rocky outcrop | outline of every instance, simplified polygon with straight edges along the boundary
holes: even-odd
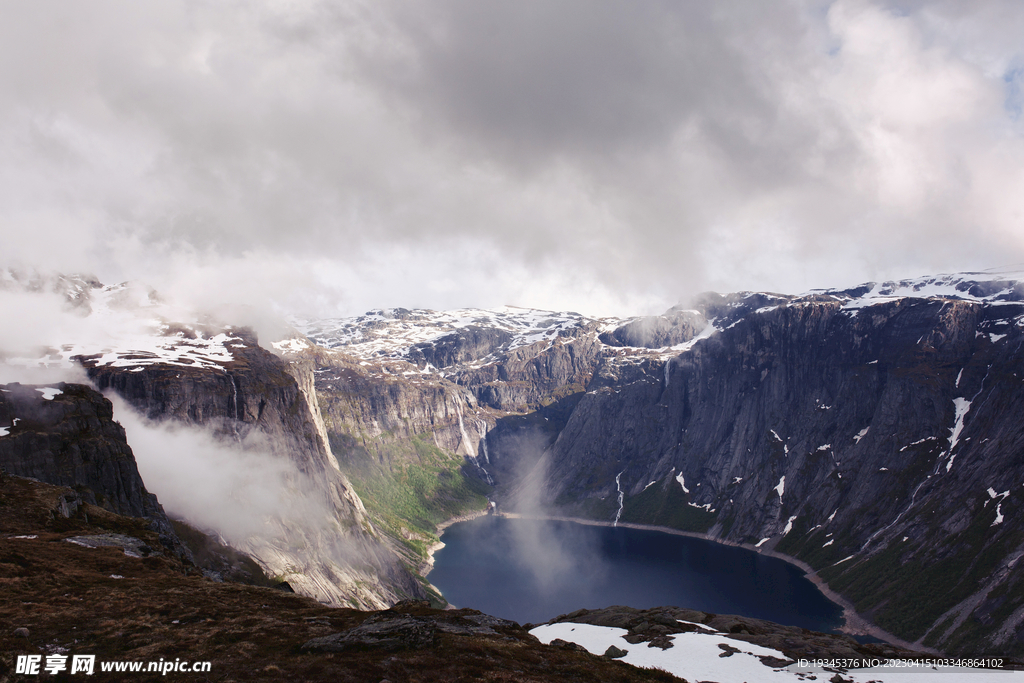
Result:
[[[12,474],[34,478],[56,485],[74,487],[86,501],[120,514],[139,517],[163,513],[155,497],[146,490],[122,427],[114,421],[112,403],[88,386],[62,383],[46,386],[11,383],[0,387],[0,466]]]
[[[447,368],[453,365],[470,362],[489,356],[511,340],[513,336],[509,331],[476,325],[470,325],[456,332],[425,342],[413,345],[409,351],[409,360],[419,366],[429,365],[439,369]]]
[[[451,380],[473,392],[481,404],[506,412],[526,412],[549,402],[583,390],[591,378],[601,354],[602,347],[592,326],[583,326],[569,331],[552,342],[543,341],[513,349],[496,361],[482,367],[464,369],[450,376]]]
[[[287,581],[296,591],[330,604],[380,609],[400,599],[427,597],[420,583],[411,575],[388,542],[373,529],[361,501],[333,457],[317,408],[310,365],[292,365],[258,346],[254,337],[244,330],[233,329],[238,341],[230,346],[233,359],[216,367],[189,367],[160,363],[133,365],[130,357],[119,363],[100,363],[96,357],[79,358],[98,388],[115,390],[150,420],[173,420],[181,424],[213,428],[227,446],[254,444],[260,449],[294,464],[295,475],[287,487],[291,495],[301,497],[307,510],[303,517],[267,519],[260,535],[230,542],[256,558],[270,577]]]
[[[341,355],[320,355],[316,360],[315,387],[326,430],[339,457],[345,458],[355,446],[381,461],[391,461],[413,437],[424,437],[440,449],[475,458],[481,437],[488,429],[487,421],[494,419],[488,412],[482,410],[471,392],[445,379],[414,375],[382,374]]]
[[[600,342],[610,346],[627,346],[651,348],[658,348],[677,345],[689,341],[702,331],[708,323],[704,315],[698,311],[674,307],[663,315],[636,318],[612,331],[600,334]]]
[[[780,625],[765,620],[733,615],[720,615],[676,607],[659,607],[648,609],[638,609],[621,606],[613,606],[592,610],[583,609],[552,619],[549,624],[563,623],[584,624],[624,629],[628,632],[623,639],[632,644],[647,643],[648,647],[673,648],[672,634],[691,633],[720,634],[727,643],[719,646],[727,653],[732,648],[727,644],[730,639],[742,648],[742,643],[751,643],[782,652],[788,659],[761,656],[762,663],[773,668],[785,667],[802,659],[811,660],[818,658],[841,659],[872,659],[895,658],[915,660],[930,656],[886,644],[861,644],[848,635],[820,633],[797,627]]]
[[[539,488],[546,503],[572,514],[671,526],[783,552],[805,560],[864,614],[903,638],[952,651],[1024,651],[1024,578],[1012,569],[1024,554],[1024,530],[1013,521],[1024,499],[1024,425],[1007,417],[1024,411],[1022,305],[946,299],[902,298],[855,308],[827,295],[794,301],[745,297],[722,300],[709,317],[732,317],[720,331],[666,362],[606,360],[567,423],[534,471],[504,496],[508,506]]]
[[[111,402],[89,386],[61,383],[46,386],[12,383],[0,386],[0,467],[12,474],[36,479],[54,485],[72,487],[84,501],[122,515],[146,518],[165,546],[184,557],[188,557],[155,495],[146,489],[122,426],[114,421]]]

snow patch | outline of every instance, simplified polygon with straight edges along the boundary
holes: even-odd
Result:
[[[665,650],[642,643],[635,644],[627,642],[623,637],[629,633],[625,629],[572,623],[555,623],[536,627],[529,632],[546,645],[556,638],[579,644],[593,654],[602,655],[611,645],[628,653],[620,660],[637,667],[657,668],[692,681],[706,680],[763,682],[772,681],[798,681],[797,672],[784,669],[774,669],[761,663],[758,657],[770,656],[783,660],[789,659],[779,651],[729,638],[720,634],[689,632],[672,634],[673,646]],[[719,644],[727,644],[740,650],[729,657],[722,657],[723,651]]]
[[[785,478],[784,474],[780,479],[778,485],[774,489],[778,494],[781,500],[783,496],[785,488]]]
[[[870,427],[865,427],[853,437],[855,443],[859,443],[860,440],[866,436],[869,431]]]
[[[313,347],[307,340],[299,338],[293,338],[274,342],[270,345],[275,349],[282,352],[289,352],[296,353]],[[232,345],[232,347],[236,347],[238,345]]]
[[[927,441],[933,441],[938,439],[933,436],[929,436],[914,442],[905,446],[900,449],[900,453],[904,451],[908,448],[917,445],[919,445]]]
[[[694,626],[696,627],[712,633],[718,633],[717,630],[704,624],[677,619],[676,621],[683,624]]]
[[[964,419],[971,406],[971,402],[965,398],[960,397],[953,400],[955,411],[955,425],[950,429],[949,448],[946,454],[951,454],[957,444],[964,425]],[[949,472],[953,464],[954,456],[947,462],[946,471]]]
[[[58,395],[62,394],[63,392],[61,389],[49,387],[45,387],[41,388],[36,388],[35,390],[42,394],[42,398],[45,400],[52,400]]]
[[[689,489],[685,485],[685,481],[682,472],[675,477],[675,479],[680,485],[685,493],[690,493]]]
[[[767,537],[762,539],[756,544],[755,543],[755,547],[759,547],[771,539]]]
[[[793,523],[797,516],[795,515],[790,517],[783,531],[784,536],[788,534],[792,529]]]

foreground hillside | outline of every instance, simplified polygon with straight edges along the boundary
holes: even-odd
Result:
[[[75,490],[5,474],[0,475],[0,619],[6,626],[0,636],[0,681],[35,679],[17,675],[18,657],[38,656],[41,669],[51,656],[67,677],[74,656],[92,656],[97,681],[123,675],[138,680],[247,681],[519,681],[540,683],[558,681],[665,682],[683,680],[663,671],[624,664],[616,658],[672,656],[674,669],[689,677],[708,672],[707,647],[711,647],[711,668],[723,680],[805,680],[816,673],[797,665],[799,658],[914,657],[913,653],[882,645],[859,645],[850,638],[779,626],[766,621],[673,608],[581,610],[532,629],[469,609],[441,610],[410,600],[378,612],[329,607],[282,589],[211,580],[190,561],[170,553],[147,519],[118,515],[84,501]],[[592,651],[595,637],[611,638],[623,647],[609,653]],[[863,675],[840,668],[824,673],[849,681],[867,680]]]

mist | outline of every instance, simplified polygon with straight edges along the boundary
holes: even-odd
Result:
[[[269,446],[258,432],[252,431],[241,441],[233,443],[210,427],[185,426],[171,421],[156,422],[146,419],[115,393],[109,391],[106,396],[114,405],[115,419],[124,427],[142,476],[150,492],[155,493],[169,515],[218,536],[227,544],[237,546],[250,537],[266,535],[271,520],[283,520],[307,526],[326,526],[330,518],[326,505],[311,494],[316,489],[289,459],[271,453]]]
[[[518,430],[510,434],[503,434],[499,443],[490,445],[490,467],[498,476],[498,513],[515,518],[524,517],[524,523],[510,525],[502,530],[503,543],[508,543],[499,552],[513,558],[520,576],[528,578],[530,588],[541,599],[548,599],[565,592],[573,586],[596,585],[604,581],[608,573],[599,535],[593,527],[552,521],[561,518],[554,516],[547,492],[548,476],[548,437],[541,433],[528,430]],[[473,546],[490,547],[482,536],[473,542]],[[502,486],[503,481],[518,482],[513,490]],[[480,529],[467,532],[473,534],[487,534],[491,531]]]
[[[142,281],[189,307],[220,304],[320,316],[357,314],[378,307],[450,308],[510,304],[602,315],[654,315],[702,290],[788,292],[1024,262],[1022,93],[1021,11],[1011,0],[977,3],[880,0],[797,0],[782,3],[608,2],[598,7],[576,0],[536,2],[446,0],[424,7],[395,2],[186,3],[158,0],[141,5],[115,0],[89,6],[51,0],[8,6],[0,33],[0,232],[4,245],[0,263],[64,273],[91,272],[105,282]]]

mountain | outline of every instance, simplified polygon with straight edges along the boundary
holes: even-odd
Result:
[[[403,462],[397,444],[418,440],[467,457],[467,472],[496,487],[489,495],[504,509],[667,526],[800,559],[868,618],[906,641],[957,652],[1024,651],[1024,592],[1016,563],[1024,553],[1024,533],[1014,521],[1024,493],[1024,432],[1015,415],[1022,413],[1024,286],[1020,272],[987,272],[948,275],[791,295],[765,293],[709,294],[663,315],[629,320],[593,320],[574,314],[511,309],[446,313],[394,310],[329,321],[293,321],[306,336],[276,342],[279,351],[320,358],[316,383],[329,434],[343,468],[368,460]]]
[[[318,509],[315,523],[296,515],[276,516],[262,535],[230,541],[301,592],[335,604],[384,607],[406,597],[425,598],[432,589],[423,579],[442,524],[485,508],[672,528],[789,557],[805,566],[867,619],[907,642],[950,652],[1024,653],[1024,592],[1016,562],[1024,555],[1024,533],[1016,519],[1024,492],[1024,429],[1018,419],[1024,394],[1024,272],[991,272],[945,275],[793,295],[766,293],[707,294],[658,316],[614,320],[518,308],[444,312],[392,309],[330,320],[291,320],[292,331],[260,342],[250,330],[182,317],[147,289],[72,277],[31,287],[59,293],[92,333],[46,349],[44,363],[81,365],[98,387],[116,391],[151,420],[205,430],[226,449],[260,448],[291,467],[283,488]]]
[[[22,278],[6,277],[7,287],[57,295],[64,301],[66,321],[61,320],[73,338],[44,350],[43,358],[7,357],[8,366],[83,367],[99,391],[114,391],[156,428],[160,425],[202,433],[205,457],[216,460],[213,471],[235,479],[219,483],[225,497],[212,503],[236,519],[255,514],[261,518],[246,521],[246,533],[222,534],[216,523],[204,529],[234,548],[252,556],[269,576],[327,604],[380,609],[405,598],[426,599],[430,594],[391,541],[371,525],[361,501],[340,469],[327,441],[308,362],[288,363],[260,346],[252,330],[205,322],[163,303],[152,290],[127,283],[107,287],[91,277]],[[113,491],[120,487],[142,487],[137,470],[118,481],[113,475],[102,481]],[[118,431],[124,440],[124,430],[112,421],[108,401],[103,429]],[[87,484],[71,477],[44,479],[57,484]],[[192,454],[170,454],[162,456],[188,462]],[[115,511],[136,515],[140,510],[121,507]],[[248,493],[271,501],[245,499]],[[192,486],[203,487],[198,474]]]

